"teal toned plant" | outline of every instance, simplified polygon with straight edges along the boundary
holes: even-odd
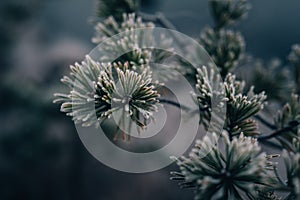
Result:
[[[172,180],[179,180],[182,187],[192,187],[195,192],[195,199],[281,199],[296,200],[300,198],[300,167],[300,144],[299,140],[300,126],[299,82],[300,52],[300,45],[294,45],[288,58],[293,70],[282,66],[280,61],[266,62],[257,62],[255,58],[249,63],[251,70],[245,68],[246,46],[242,34],[233,28],[249,11],[250,6],[248,0],[209,0],[211,13],[214,20],[214,26],[203,29],[198,39],[214,63],[209,62],[206,66],[197,66],[196,70],[188,67],[192,64],[180,58],[172,59],[171,66],[157,70],[150,62],[163,63],[174,56],[171,46],[173,42],[185,50],[184,42],[174,35],[168,39],[162,34],[160,40],[166,51],[152,49],[139,42],[145,35],[137,30],[144,28],[150,29],[157,26],[172,29],[175,27],[160,13],[150,14],[140,12],[137,0],[126,0],[116,1],[100,0],[98,16],[105,18],[95,24],[95,34],[92,40],[97,45],[98,50],[108,52],[101,57],[93,59],[88,56],[79,64],[72,65],[70,75],[62,77],[62,82],[70,88],[66,93],[57,93],[55,103],[61,104],[61,111],[72,117],[73,121],[83,126],[100,125],[113,115],[118,115],[116,123],[120,131],[130,132],[133,124],[142,129],[146,128],[150,121],[155,121],[153,115],[159,104],[167,104],[181,108],[188,114],[197,114],[201,117],[199,122],[208,133],[203,139],[197,140],[195,146],[188,155],[175,159],[179,168],[179,172],[172,172]],[[163,85],[163,81],[173,79],[180,72],[194,84],[191,97],[199,109],[195,111],[172,100],[161,98],[168,94]],[[275,160],[281,155],[273,153],[283,151],[285,175],[280,173]],[[246,82],[235,70],[243,67],[252,75]],[[153,32],[146,36],[147,40],[153,41]],[[267,154],[263,152],[265,146],[271,147]],[[294,79],[290,80],[289,75],[294,73]],[[283,106],[277,113],[273,110]],[[222,124],[222,114],[226,116]],[[226,107],[226,113],[221,112]],[[216,68],[211,67],[215,62]]]

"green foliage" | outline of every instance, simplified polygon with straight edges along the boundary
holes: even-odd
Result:
[[[62,82],[70,87],[70,94],[64,94],[58,93],[54,95],[58,98],[53,102],[57,103],[61,103],[61,111],[72,117],[76,123],[82,123],[83,126],[99,125],[102,121],[110,117],[112,113],[121,109],[122,113],[128,115],[138,126],[143,127],[145,126],[144,121],[149,118],[156,109],[155,103],[159,103],[157,99],[159,96],[152,83],[151,74],[146,70],[141,74],[137,74],[136,72],[128,70],[128,63],[123,64],[119,63],[100,63],[96,62],[87,56],[85,61],[80,64],[76,63],[75,66],[71,66],[71,70],[70,77],[66,76],[62,79]],[[120,120],[119,125],[124,122]],[[114,78],[114,74],[118,74]]]
[[[300,100],[298,95],[293,94],[292,93],[290,102],[285,104],[280,112],[279,110],[275,119],[275,125],[278,131],[279,130],[283,130],[281,134],[276,137],[276,140],[281,143],[281,145],[285,148],[289,150],[293,150],[292,144],[294,139],[299,137],[298,132],[299,132],[300,116]]]
[[[136,0],[98,0],[97,11],[97,15],[102,18],[106,18],[110,16],[114,16],[118,22],[122,20],[122,15],[125,13],[131,13],[137,11],[138,7],[139,7],[138,2],[140,1]]]
[[[166,38],[166,36],[162,34],[156,40],[151,28],[155,27],[153,23],[144,23],[141,17],[138,17],[135,13],[123,14],[123,21],[119,24],[112,15],[103,22],[99,22],[95,27],[96,33],[92,40],[96,44],[100,44],[100,48],[98,51],[105,54],[99,59],[103,62],[110,61],[113,57],[115,62],[120,62],[122,63],[129,62],[129,69],[142,73],[146,67],[157,67],[154,65],[149,66],[152,60],[154,63],[161,62],[173,55],[172,54],[173,49],[170,48],[173,41],[173,38]],[[178,74],[176,65],[171,65],[173,66],[161,68],[158,74],[156,69],[153,75],[156,80],[165,80],[173,78]],[[154,46],[158,41],[164,49],[168,49],[168,51],[163,51],[150,48],[147,46]],[[146,33],[139,29],[142,28],[149,28]]]
[[[283,66],[282,65],[280,60],[278,59],[272,59],[271,61],[266,63],[262,61],[258,60],[259,61],[253,61],[251,64],[254,69],[252,73],[253,73],[253,77],[249,81],[249,85],[254,85],[255,83],[255,91],[259,92],[264,91],[268,94],[268,99],[270,100],[285,101],[289,98],[287,98],[291,92],[291,84],[290,77],[291,75],[289,71]]]
[[[296,44],[292,46],[292,50],[288,57],[290,61],[294,68],[294,75],[296,90],[295,92],[300,93],[300,45]]]
[[[125,70],[122,70],[123,67],[120,67],[120,65],[114,64],[117,72],[117,78],[113,78],[112,70],[110,64],[107,70],[101,72],[96,85],[95,100],[95,104],[96,114],[100,122],[107,118],[109,118],[113,112],[121,112],[122,117],[129,117],[139,126],[143,128],[146,126],[146,122],[152,115],[157,109],[156,104],[158,103],[158,99],[159,95],[152,83],[151,75],[146,70],[141,74],[128,70],[126,66],[129,63],[125,63]],[[123,118],[121,118],[118,125],[120,127],[123,122],[124,124]],[[109,105],[110,109],[107,109],[107,105]]]
[[[234,75],[228,74],[225,79],[224,82],[220,82],[221,78],[213,69],[208,74],[206,67],[198,69],[197,79],[197,83],[196,87],[200,94],[194,94],[200,109],[200,122],[204,124],[205,128],[208,129],[209,123],[211,119],[211,113],[212,109],[211,105],[212,97],[221,99],[221,100],[218,106],[223,106],[220,104],[224,104],[227,106],[226,117],[226,122],[224,128],[228,133],[231,137],[243,133],[247,136],[253,136],[258,135],[257,125],[254,120],[250,119],[252,117],[256,114],[263,109],[263,106],[266,99],[264,92],[258,94],[254,94],[253,87],[244,95],[244,82],[238,81]],[[221,94],[217,91],[223,91],[219,88],[223,88],[224,94]],[[220,83],[218,85],[214,83]]]
[[[122,21],[118,22],[115,18],[115,16],[110,16],[102,22],[98,22],[95,26],[95,29],[96,33],[92,40],[95,44],[98,44],[115,35],[122,32],[139,28],[143,28],[150,27],[148,28],[154,27],[154,24],[150,22],[148,23],[144,23],[141,18],[142,17],[137,17],[135,13],[129,13],[127,14],[123,13],[122,16]]]
[[[258,190],[258,195],[257,199],[260,200],[280,200],[283,199],[279,197],[273,192],[275,191],[263,190]]]
[[[213,60],[216,65],[220,68],[220,72],[223,78],[225,77],[228,72],[233,70],[241,59],[245,49],[245,44],[244,40],[242,36],[239,32],[235,32],[231,30],[222,29],[220,30],[216,30],[208,27],[205,28],[200,36],[200,42],[209,54]]]
[[[260,187],[266,188],[278,183],[273,172],[273,165],[270,159],[274,156],[267,156],[263,153],[261,153],[261,149],[256,140],[250,137],[244,137],[242,133],[239,137],[234,137],[232,141],[230,141],[228,135],[224,133],[218,141],[218,136],[214,133],[212,133],[211,138],[206,135],[202,141],[197,141],[195,147],[191,152],[188,157],[183,157],[176,160],[180,168],[180,172],[173,172],[173,179],[182,181],[181,186],[195,188],[195,199],[257,199],[258,193],[257,195],[256,189]]]
[[[216,27],[220,28],[238,21],[246,15],[250,7],[250,6],[247,0],[210,0],[210,2],[211,12],[215,22],[216,26]]]
[[[283,186],[283,190],[284,189],[290,192],[286,199],[292,200],[296,200],[300,198],[300,154],[299,152],[295,153],[292,152],[288,153],[285,149],[282,154],[283,156],[286,168],[286,172],[287,180],[284,184],[284,182],[282,182]],[[298,146],[299,144],[299,138],[298,140]]]
[[[139,42],[144,36],[133,30],[135,29],[148,27],[150,28],[155,26],[151,23],[143,23],[141,18],[132,13],[133,14],[124,14],[122,23],[120,24],[117,23],[114,17],[111,16],[103,22],[99,22],[95,27],[96,33],[92,40],[96,44],[103,43],[101,51],[105,51],[111,57],[116,57],[116,61],[127,62],[134,68],[137,66],[142,67],[150,61],[151,57],[151,50],[147,49],[143,49],[143,44]],[[123,35],[118,36],[114,39],[107,40],[115,35],[121,33]],[[105,59],[112,59],[110,58],[101,58],[101,61],[105,61]],[[128,31],[124,33],[124,31]],[[125,52],[125,54],[122,53]]]
[[[197,93],[192,93],[192,95],[196,103],[199,107],[200,113],[199,111],[200,117],[200,123],[202,123],[206,129],[207,130],[208,130],[212,116],[212,99],[214,99],[219,100],[215,106],[214,108],[218,109],[217,111],[216,109],[216,114],[220,113],[221,114],[219,109],[217,108],[221,108],[224,107],[226,99],[225,98],[225,93],[220,93],[225,91],[224,90],[224,85],[220,77],[212,68],[209,72],[206,67],[202,67],[197,69],[197,74],[196,76],[197,80],[196,87],[199,92]]]
[[[95,112],[93,108],[94,100],[95,82],[98,78],[101,73],[101,71],[105,71],[107,67],[102,64],[98,63],[94,61],[87,55],[86,58],[81,64],[77,63],[76,62],[74,66],[70,66],[71,71],[70,76],[64,76],[61,80],[61,82],[68,86],[70,91],[66,94],[60,93],[53,94],[58,98],[54,100],[54,103],[61,103],[61,111],[72,117],[73,121],[76,123],[82,123],[83,126],[89,126],[94,125],[98,126],[98,122],[94,120]],[[107,105],[107,109],[110,107]]]

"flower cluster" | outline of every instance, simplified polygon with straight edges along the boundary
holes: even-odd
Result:
[[[207,27],[207,28],[203,30],[202,34],[200,36],[200,42],[212,58],[216,65],[220,68],[223,79],[229,71],[235,68],[242,57],[245,49],[245,44],[244,40],[242,36],[239,32],[235,32],[230,30],[220,29],[222,30],[215,30],[211,28]]]
[[[244,137],[242,133],[239,137],[234,137],[231,142],[226,134],[221,134],[220,143],[217,134],[214,133],[209,136],[205,136],[202,141],[197,141],[195,147],[191,152],[188,157],[183,157],[176,160],[180,168],[180,172],[173,172],[172,180],[180,180],[183,187],[190,187],[195,188],[196,194],[195,199],[257,199],[258,194],[255,189],[262,188],[267,188],[277,183],[277,181],[273,172],[273,163],[269,160],[277,155],[270,156],[263,153],[261,153],[261,149],[256,140],[250,137]]]

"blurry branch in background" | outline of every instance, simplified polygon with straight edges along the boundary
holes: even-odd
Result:
[[[112,16],[116,19],[117,22],[121,22],[123,18],[122,17],[124,13],[132,13],[137,11],[140,5],[138,0],[102,0],[98,0],[97,3],[98,3],[97,8],[97,16],[104,19],[109,17]]]
[[[298,44],[296,44],[292,46],[292,49],[288,57],[288,58],[291,63],[293,67],[293,71],[295,83],[296,89],[295,93],[300,94],[300,45]]]
[[[220,29],[232,24],[236,23],[246,16],[250,8],[250,3],[246,0],[210,0],[209,3],[210,3],[210,7],[211,13],[215,23],[215,29]]]
[[[241,34],[241,33],[226,29],[220,29],[216,30],[209,27],[206,27],[202,32],[200,36],[200,40],[199,41],[210,55],[214,62],[219,67],[222,78],[223,78],[237,66],[242,57],[245,50],[245,43],[244,39]]]
[[[287,67],[282,65],[282,62],[278,59],[273,59],[268,62],[264,62],[261,60],[253,60],[251,61],[252,65],[252,76],[248,82],[250,86],[255,84],[255,91],[258,92],[265,91],[268,95],[268,101],[288,101],[292,90],[293,82],[290,78],[292,73],[287,69]]]
[[[213,18],[215,23],[212,29],[208,27],[202,31],[199,42],[201,43],[208,52],[218,67],[223,78],[236,67],[238,63],[241,59],[245,50],[245,44],[243,36],[238,32],[229,29],[229,25],[237,24],[242,18],[246,16],[249,10],[250,6],[247,0],[209,0],[211,14]]]
[[[52,81],[57,73],[56,69],[45,75],[38,74],[41,80],[37,81],[32,78],[27,77],[20,73],[24,66],[17,66],[15,61],[16,51],[19,47],[18,42],[22,41],[22,37],[34,29],[39,29],[41,25],[40,13],[46,1],[32,0],[28,1],[12,0],[10,1],[2,1],[0,7],[0,52],[1,56],[0,63],[2,70],[0,74],[0,92],[1,96],[0,101],[0,117],[2,121],[1,127],[0,144],[0,170],[1,180],[0,199],[55,199],[62,198],[62,196],[73,199],[83,199],[80,188],[82,164],[81,156],[83,148],[74,135],[68,135],[68,133],[74,130],[70,123],[59,123],[59,120],[62,115],[56,111],[56,106],[51,103],[52,96],[52,90],[57,90],[57,83]],[[44,66],[37,66],[44,69],[48,67],[55,68],[58,64],[56,60]],[[27,72],[31,75],[34,69],[30,67]],[[23,50],[31,51],[30,46],[26,46]],[[41,31],[36,35],[41,36],[45,34]],[[60,60],[59,65],[66,62]],[[46,182],[48,187],[43,187]],[[20,60],[24,59],[22,54]],[[33,42],[40,42],[38,39]],[[33,58],[32,63],[35,62]]]
[[[157,24],[162,27],[167,29],[176,30],[178,29],[165,17],[163,13],[159,12],[158,12],[155,14],[150,14],[142,12],[138,12],[138,15],[141,16],[142,19],[146,21],[150,21]],[[171,32],[169,33],[173,36],[175,43],[176,41],[179,46],[179,47],[183,48],[185,45],[181,39],[176,36],[178,35],[174,35],[173,32]]]

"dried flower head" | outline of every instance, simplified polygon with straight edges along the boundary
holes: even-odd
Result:
[[[207,136],[204,137],[203,141],[197,141],[195,147],[191,152],[188,157],[184,157],[177,159],[177,163],[180,168],[180,172],[173,172],[172,180],[178,180],[183,181],[180,186],[195,188],[195,199],[257,199],[256,187],[266,187],[276,183],[276,178],[273,177],[273,163],[269,161],[273,156],[267,156],[263,153],[261,153],[261,149],[255,139],[248,137],[244,137],[242,133],[239,137],[234,137],[231,142],[226,134],[222,134],[220,144],[217,136],[214,132],[211,137]]]
[[[223,79],[229,71],[235,68],[242,57],[245,49],[245,44],[244,40],[242,36],[239,32],[233,32],[235,31],[220,29],[222,30],[215,30],[211,28],[205,28],[200,36],[200,42],[212,58],[215,63],[220,69]]]

